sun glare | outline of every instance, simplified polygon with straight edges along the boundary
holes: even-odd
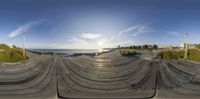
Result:
[[[102,49],[104,45],[102,41],[99,41],[97,42],[99,47],[98,52],[100,53],[104,50]]]
[[[98,45],[101,47],[103,47],[103,42],[102,41],[98,41]]]
[[[98,49],[99,54],[100,53],[103,52],[103,49],[99,48],[101,49]]]

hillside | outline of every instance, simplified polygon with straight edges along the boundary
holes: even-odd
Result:
[[[21,48],[18,48],[14,46],[9,46],[5,44],[0,44],[0,62],[16,62],[21,61],[27,58],[28,57],[23,57],[22,50]]]

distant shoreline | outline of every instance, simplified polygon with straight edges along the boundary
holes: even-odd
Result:
[[[94,56],[98,53],[99,55],[103,53],[105,53],[116,49],[114,48],[104,48],[102,52],[98,52],[100,51],[97,49],[27,49],[28,52],[32,52],[33,53],[43,55],[55,55],[70,56],[78,56],[83,55]]]

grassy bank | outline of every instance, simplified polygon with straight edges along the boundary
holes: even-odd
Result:
[[[163,59],[175,59],[184,58],[184,51],[177,51],[173,50],[169,50],[167,51],[163,51],[159,53],[157,57]]]
[[[175,59],[184,58],[184,51],[178,51],[170,50],[168,51],[163,51],[158,54],[158,58],[165,59]],[[187,60],[193,61],[200,62],[200,51],[197,49],[191,49],[188,51],[188,55]]]
[[[122,56],[132,56],[138,54],[133,50],[135,49],[130,49],[126,48],[128,49],[119,49],[120,52]]]
[[[4,44],[0,44],[0,62],[16,62],[21,61],[27,59],[27,57],[23,57],[22,50],[21,48],[16,48],[18,47],[13,46],[13,48],[10,47]]]
[[[196,49],[192,49],[194,50],[189,50],[188,56],[187,60],[193,61],[200,62],[200,51]]]

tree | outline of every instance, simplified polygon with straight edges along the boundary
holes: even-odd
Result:
[[[141,46],[137,46],[137,49],[142,49],[142,47]]]
[[[137,48],[134,44],[132,47],[133,49],[137,49]]]
[[[150,47],[147,45],[143,45],[144,50],[145,49],[148,49]]]
[[[157,45],[153,45],[153,49],[157,49],[159,47]]]

